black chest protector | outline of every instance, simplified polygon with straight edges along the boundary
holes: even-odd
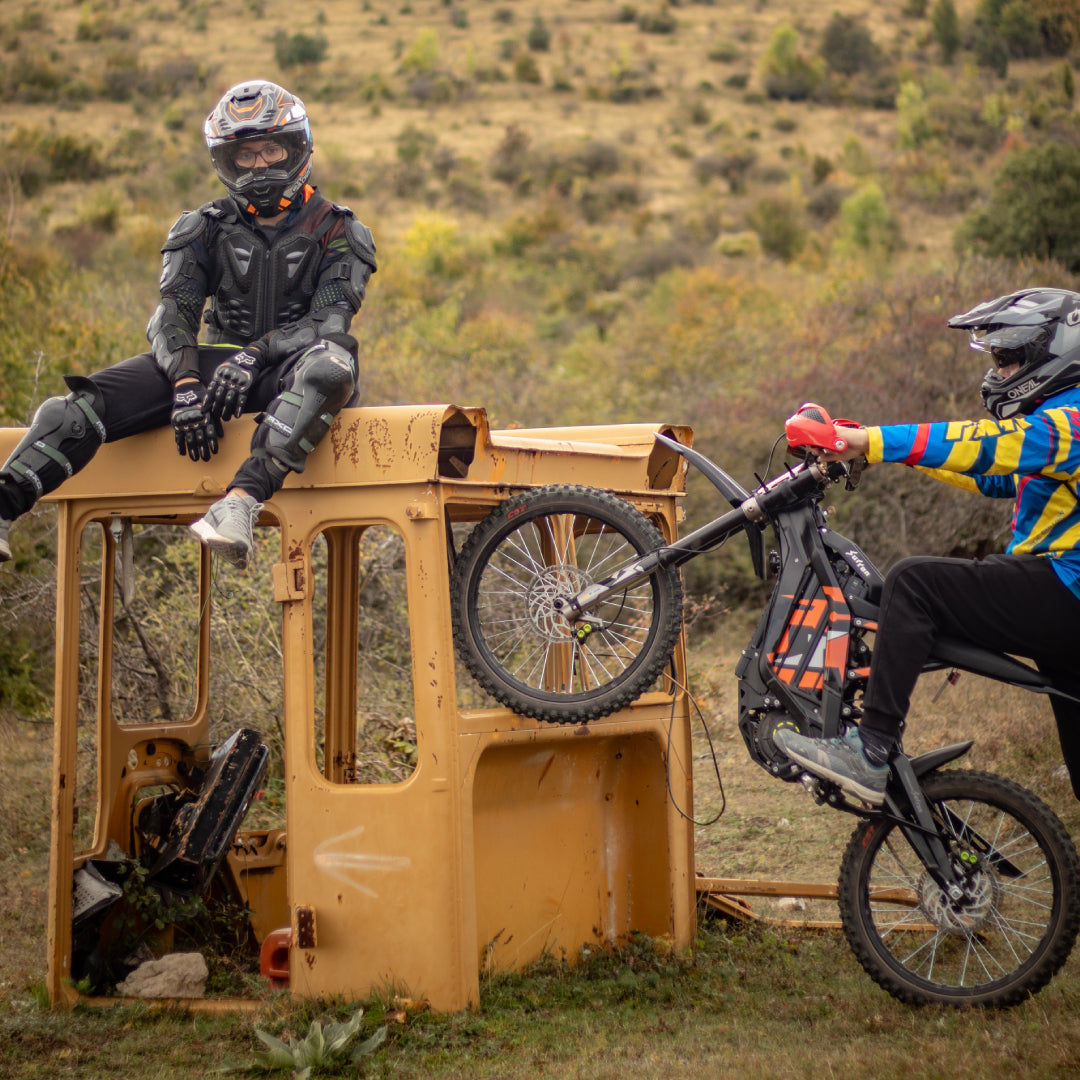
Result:
[[[210,209],[208,213],[215,226],[207,240],[216,277],[210,283],[210,305],[204,317],[208,325],[207,342],[245,345],[276,329],[286,326],[308,314],[316,291],[320,264],[324,255],[322,239],[335,223],[334,205],[315,194],[292,223],[273,230],[255,231],[226,210]]]

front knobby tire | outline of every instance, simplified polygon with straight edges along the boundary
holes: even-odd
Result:
[[[921,784],[952,854],[969,869],[964,904],[953,904],[928,875],[896,823],[876,816],[862,823],[851,838],[843,859],[839,889],[840,912],[847,940],[866,972],[890,994],[908,1003],[982,1007],[1014,1005],[1044,987],[1069,956],[1080,924],[1080,863],[1064,826],[1050,808],[1030,792],[1009,780],[973,771],[956,770],[930,774]]]
[[[681,630],[682,590],[677,569],[657,569],[649,578],[594,606],[581,621],[571,622],[554,607],[555,598],[577,594],[590,584],[605,579],[627,561],[664,545],[660,532],[638,511],[611,493],[579,486],[558,485],[540,488],[505,502],[479,523],[468,538],[456,562],[451,583],[455,646],[474,679],[495,699],[521,715],[552,722],[580,722],[602,717],[629,704],[655,682],[671,656]]]

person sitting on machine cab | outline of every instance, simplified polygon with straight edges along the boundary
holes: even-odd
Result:
[[[263,503],[279,489],[290,472],[303,472],[307,458],[342,408],[357,401],[357,341],[348,333],[376,267],[373,233],[346,207],[328,201],[310,183],[313,143],[307,110],[300,98],[272,82],[254,79],[229,89],[205,121],[204,132],[213,167],[229,194],[179,217],[162,247],[161,299],[146,328],[150,350],[89,376],[65,376],[70,393],[44,401],[27,432],[0,470],[0,562],[10,559],[9,525],[91,460],[99,445],[172,423],[179,453],[206,462],[217,452],[222,420],[248,413],[260,413],[249,453],[222,497],[190,528],[196,537],[243,570],[253,549],[253,527]],[[203,343],[198,342],[200,322],[207,324]]]
[[[1073,629],[1080,620],[1080,293],[1052,288],[1031,288],[990,300],[949,320],[949,327],[969,330],[973,349],[989,355],[993,363],[981,382],[982,399],[993,419],[843,429],[848,448],[820,455],[831,462],[865,456],[868,462],[893,462],[916,466],[935,478],[990,496],[1016,500],[1008,551],[979,560],[917,556],[899,561],[886,576],[861,722],[836,739],[815,741],[787,728],[776,732],[776,742],[799,765],[874,806],[883,802],[891,757],[898,751],[912,691],[938,636],[962,639],[988,648],[1032,658],[1043,671],[1074,674],[1079,666]],[[1080,705],[1051,696],[1064,758],[1080,799]]]

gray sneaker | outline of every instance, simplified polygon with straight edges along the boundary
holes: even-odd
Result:
[[[872,805],[881,805],[891,768],[887,765],[874,765],[866,758],[858,728],[850,727],[841,737],[826,740],[809,738],[788,728],[780,728],[773,736],[775,743],[795,761],[813,775],[834,781],[845,791]]]
[[[9,538],[9,532],[12,522],[4,519],[0,519],[0,562],[5,562],[11,559],[12,555]]]
[[[234,567],[241,570],[246,568],[254,545],[253,526],[263,505],[250,496],[227,495],[213,504],[205,515],[190,526],[189,531]]]

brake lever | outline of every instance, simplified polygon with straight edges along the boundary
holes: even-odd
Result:
[[[863,454],[851,461],[845,485],[845,490],[850,491],[854,491],[857,487],[861,479],[863,473],[868,466],[868,461]]]

